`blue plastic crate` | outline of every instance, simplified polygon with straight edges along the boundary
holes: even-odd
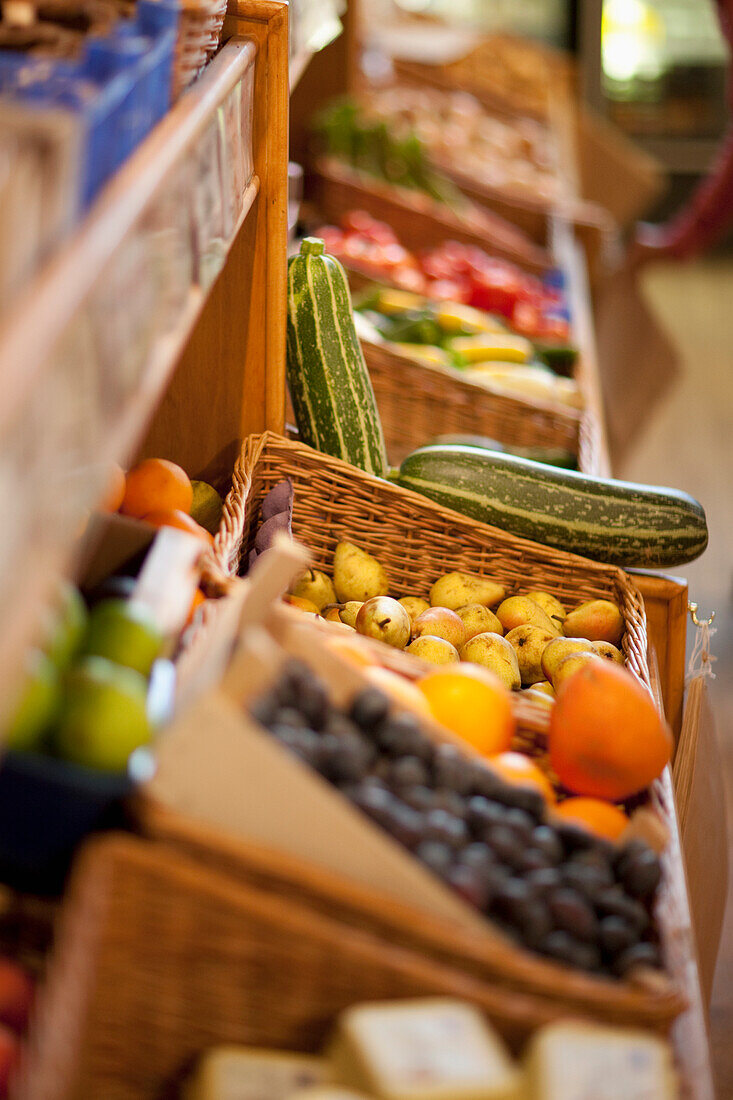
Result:
[[[179,0],[139,0],[134,20],[120,19],[109,35],[88,38],[80,59],[76,63],[28,57],[0,49],[0,93],[38,108],[67,109],[83,118],[79,205],[81,211],[89,205],[103,185],[164,115],[170,106],[174,49],[180,9]]]

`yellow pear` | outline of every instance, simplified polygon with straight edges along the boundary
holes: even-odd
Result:
[[[460,617],[452,610],[442,607],[433,607],[420,614],[412,625],[412,635],[414,639],[424,635],[443,638],[452,644],[456,649],[460,649],[467,639],[465,627]]]
[[[622,653],[616,646],[609,642],[603,641],[594,641],[592,644],[597,653],[603,658],[622,665],[624,664],[624,658]]]
[[[308,569],[300,575],[290,587],[291,594],[311,601],[320,612],[325,606],[336,602],[336,593],[330,577],[322,571],[314,569]]]
[[[414,596],[401,597],[398,602],[406,609],[413,624],[416,618],[430,607],[430,603],[426,600],[420,597]]]
[[[488,607],[496,606],[505,597],[505,589],[503,585],[488,578],[458,571],[454,571],[441,576],[433,585],[430,591],[430,602],[432,606],[446,607],[453,610],[471,603],[478,603]]]
[[[333,581],[336,594],[340,602],[357,601],[363,602],[374,597],[387,595],[389,591],[389,578],[381,563],[375,558],[357,546],[347,541],[342,541],[337,545],[334,556],[333,573]]]
[[[551,619],[559,624],[563,622],[567,615],[567,611],[561,602],[554,596],[547,592],[539,590],[531,590],[525,594],[541,607]]]
[[[547,680],[542,680],[534,683],[532,686],[532,690],[540,692],[554,698],[555,694],[552,684]]]
[[[616,645],[620,642],[624,632],[624,620],[618,605],[609,600],[598,599],[584,602],[568,614],[562,626],[566,637],[580,637],[595,641],[606,641]]]
[[[347,601],[339,610],[339,615],[341,622],[355,629],[357,615],[363,604],[362,601]]]
[[[496,614],[502,625],[505,635],[513,629],[522,625],[533,625],[557,637],[561,632],[561,626],[552,621],[542,608],[527,596],[515,596],[507,598],[499,605]]]
[[[523,686],[529,686],[545,679],[545,675],[542,669],[542,655],[548,643],[555,636],[551,631],[526,623],[511,630],[506,636],[506,640],[516,651],[519,670]]]
[[[521,685],[521,678],[515,650],[501,635],[489,632],[473,636],[460,650],[461,660],[479,665],[495,673],[510,690],[518,690]]]
[[[435,665],[441,665],[460,661],[458,650],[448,641],[442,637],[423,634],[413,640],[407,647],[406,652]]]
[[[503,634],[503,627],[494,613],[487,606],[477,603],[473,603],[457,608],[456,613],[463,622],[466,632],[466,641],[478,634],[488,632],[499,634]]]
[[[573,676],[573,674],[590,661],[602,659],[598,653],[591,651],[573,653],[566,657],[560,663],[555,670],[552,683],[556,693],[557,694],[564,683]]]
[[[356,617],[355,627],[357,632],[363,635],[385,643],[395,648],[404,649],[410,639],[411,626],[408,613],[397,601],[387,596],[378,596],[365,601],[360,608]]]
[[[542,656],[542,669],[544,673],[544,678],[554,684],[554,673],[561,661],[573,653],[594,651],[594,645],[586,638],[569,639],[564,637],[557,637],[547,644]]]

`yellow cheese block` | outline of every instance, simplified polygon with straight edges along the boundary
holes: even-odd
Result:
[[[341,1015],[329,1052],[336,1080],[384,1100],[523,1100],[519,1075],[500,1040],[477,1010],[461,1001],[437,998],[356,1006]]]
[[[202,1056],[185,1092],[186,1100],[286,1100],[296,1089],[324,1084],[333,1079],[328,1065],[322,1058],[279,1051],[230,1046],[212,1048]]]
[[[560,1023],[547,1026],[535,1035],[529,1046],[526,1062],[530,1100],[676,1100],[678,1092],[669,1045],[660,1038],[639,1030],[610,1028],[580,1023]]]

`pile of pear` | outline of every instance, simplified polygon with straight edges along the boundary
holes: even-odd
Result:
[[[550,706],[561,684],[587,661],[605,659],[623,664],[620,647],[625,622],[618,604],[605,598],[584,601],[570,611],[552,594],[535,588],[522,594],[508,595],[505,585],[491,578],[458,571],[443,574],[430,588],[428,600],[418,595],[390,596],[390,579],[382,563],[355,544],[342,540],[335,549],[332,577],[318,569],[307,569],[293,584],[286,601],[307,612],[344,625],[358,633],[414,655],[431,664],[444,665],[464,660],[492,671],[510,691],[523,691],[542,704]]]

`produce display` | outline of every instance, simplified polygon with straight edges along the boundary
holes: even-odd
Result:
[[[181,467],[167,459],[151,458],[142,461],[125,474],[119,467],[113,473],[106,506],[108,511],[118,511],[124,515],[139,519],[156,527],[171,526],[198,537],[209,547],[213,542],[213,535],[218,529],[223,509],[223,501],[215,489],[203,481],[192,481]]]
[[[456,571],[441,576],[430,588],[428,600],[413,594],[390,596],[390,578],[379,561],[355,544],[343,540],[335,548],[332,577],[312,567],[294,581],[287,600],[304,611],[354,629],[356,633],[410,653],[434,665],[448,665],[462,661],[491,670],[509,690],[543,691],[542,703],[549,703],[568,673],[567,661],[571,661],[573,671],[586,661],[603,658],[622,665],[623,614],[615,602],[601,599],[585,601],[569,612],[550,592],[531,590],[526,594],[508,595],[504,585],[490,578]]]
[[[539,341],[534,345],[526,337],[512,333],[504,322],[494,316],[461,304],[445,301],[437,303],[407,291],[375,287],[360,293],[355,299],[360,335],[376,343],[386,342],[398,352],[428,365],[460,370],[462,377],[496,392],[505,392],[533,400],[554,402],[580,408],[584,404],[579,387],[573,379],[561,377],[555,371],[567,372],[574,364],[577,354],[574,346]]]
[[[325,253],[323,241],[307,237],[302,243],[299,254],[291,259],[288,266],[288,313],[287,378],[299,430],[305,443],[383,477],[388,469],[384,439],[369,375],[355,330],[346,276],[339,262]]]
[[[480,248],[451,241],[417,255],[404,248],[393,229],[362,211],[353,211],[343,217],[341,226],[324,225],[317,229],[316,235],[324,240],[326,249],[349,267],[375,279],[438,301],[447,301],[467,305],[504,319],[512,331],[533,341],[567,344],[571,337],[568,307],[562,288],[563,280],[560,272],[552,271],[543,279],[530,275],[514,264],[489,255]]]
[[[327,155],[339,157],[354,167],[389,183],[423,192],[437,201],[459,210],[467,206],[467,200],[453,184],[433,167],[426,149],[414,130],[399,135],[392,132],[384,120],[366,113],[360,105],[350,100],[340,100],[325,107],[313,120],[313,131],[322,149]]]
[[[704,508],[688,494],[672,489],[652,487],[588,475],[474,447],[455,445],[436,445],[419,448],[404,460],[395,479],[397,483],[472,518],[544,544],[606,562],[629,567],[662,568],[692,561],[703,553],[709,540]]]
[[[484,188],[503,192],[513,202],[529,199],[545,205],[557,200],[559,192],[555,149],[548,128],[533,118],[502,118],[491,114],[471,94],[413,85],[399,85],[378,89],[372,89],[362,108],[366,115],[385,122],[392,134],[404,141],[415,134],[437,168],[446,174]]]
[[[613,843],[573,817],[562,818],[536,786],[506,781],[489,760],[466,754],[453,743],[438,743],[425,733],[417,716],[394,705],[383,691],[371,686],[358,693],[346,711],[332,705],[324,686],[307,666],[292,660],[274,687],[254,702],[250,713],[290,752],[319,773],[464,900],[484,913],[514,940],[529,949],[573,967],[622,976],[638,965],[660,965],[652,915],[653,900],[661,878],[657,854],[639,839]],[[442,668],[425,679],[428,698],[436,701],[435,711],[455,712],[460,702],[455,690],[456,674]],[[483,670],[474,680],[491,692],[495,723],[506,690]],[[624,686],[619,692],[629,715],[638,705],[632,676],[617,669]],[[575,700],[580,672],[562,687],[556,711]],[[559,723],[566,741],[579,735],[570,718]],[[658,718],[653,737],[668,737]],[[475,698],[471,689],[464,697],[470,708]],[[589,726],[595,718],[595,702],[587,715]],[[447,675],[447,692],[435,683]],[[474,709],[466,717],[484,716]],[[605,700],[600,688],[596,703]]]
[[[247,1096],[279,1100],[553,1100],[583,1100],[597,1093],[599,1075],[610,1074],[622,1087],[625,1100],[674,1100],[677,1094],[676,1078],[667,1042],[639,1029],[607,1027],[572,1021],[555,1023],[539,1029],[520,1059],[513,1058],[499,1034],[475,1007],[452,997],[432,997],[352,1005],[340,1014],[322,1056],[236,1046],[214,1047],[202,1055],[187,1083],[186,1100],[232,1100]]]

